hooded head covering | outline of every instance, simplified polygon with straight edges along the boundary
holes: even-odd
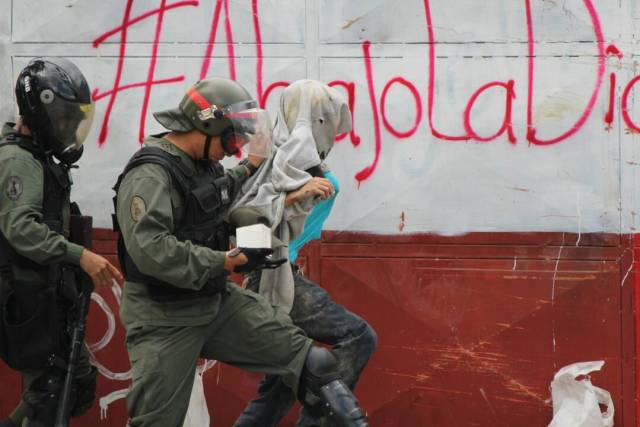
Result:
[[[290,159],[292,165],[300,165],[299,169],[305,170],[310,167],[319,165],[327,156],[332,148],[337,135],[351,130],[352,125],[350,112],[347,103],[340,93],[334,89],[318,81],[312,80],[300,80],[293,83],[285,89],[280,99],[280,106],[274,131],[274,136],[277,147],[292,142],[304,144],[296,151],[296,155]],[[315,163],[306,167],[306,162]]]
[[[298,189],[313,178],[307,171],[311,168],[320,166],[332,148],[337,135],[351,130],[351,116],[347,103],[340,93],[323,83],[312,80],[300,80],[293,83],[284,90],[280,100],[280,105],[273,133],[274,148],[269,158],[265,160],[258,171],[244,183],[232,206],[230,211],[243,206],[251,206],[260,210],[267,219],[276,237],[286,244],[301,233],[306,218],[313,207],[319,200],[312,198],[296,203],[285,209],[284,204],[288,192]],[[287,263],[274,270],[263,270],[259,292],[274,304],[289,310],[293,303],[293,279],[290,265]],[[274,258],[288,257],[287,246],[274,250]]]

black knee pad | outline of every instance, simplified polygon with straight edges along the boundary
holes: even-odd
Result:
[[[323,386],[320,392],[320,396],[325,417],[330,421],[330,425],[342,427],[369,427],[366,414],[349,388],[340,380],[335,380]]]
[[[335,357],[330,351],[325,348],[313,346],[308,353],[301,381],[301,385],[317,396],[322,387],[332,381],[340,378],[337,361]]]
[[[300,380],[300,388],[298,391],[298,400],[309,408],[316,405],[319,401],[320,391],[324,385],[329,384],[330,382],[340,378],[340,374],[338,370],[338,362],[333,354],[325,348],[312,346],[307,355]]]
[[[318,416],[325,415],[335,425],[342,427],[368,427],[365,412],[360,408],[356,398],[341,379],[336,358],[329,350],[319,347],[312,347],[307,356],[300,384],[299,398],[312,415]]]

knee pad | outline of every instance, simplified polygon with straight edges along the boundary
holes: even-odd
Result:
[[[301,384],[309,391],[317,395],[322,387],[332,381],[340,378],[337,361],[335,357],[330,351],[325,348],[313,346],[310,350],[307,355],[303,372]]]
[[[300,381],[298,393],[298,401],[305,406],[311,415],[318,418],[322,416],[322,410],[320,393],[323,386],[340,377],[338,370],[337,361],[335,357],[330,351],[325,348],[312,346],[307,355]]]
[[[342,380],[338,370],[338,364],[334,355],[327,349],[320,347],[312,347],[307,355],[301,380],[299,398],[312,415],[319,416],[323,414],[335,425],[342,427],[367,427],[368,423],[364,411],[360,408],[356,398]]]
[[[341,380],[335,380],[321,387],[320,395],[325,416],[330,421],[330,425],[335,425],[341,427],[367,427],[369,426],[366,414],[349,388]]]

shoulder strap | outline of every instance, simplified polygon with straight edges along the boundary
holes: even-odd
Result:
[[[30,137],[26,137],[23,135],[16,133],[11,133],[0,139],[0,148],[7,146],[18,146],[23,149],[29,152],[35,157],[40,160],[46,157],[46,155],[42,148],[36,144],[33,143]]]
[[[122,182],[127,173],[135,168],[144,164],[155,164],[160,166],[169,173],[183,195],[187,195],[193,186],[192,185],[193,174],[182,161],[179,157],[157,147],[144,147],[134,154],[125,167],[124,171],[120,175],[113,189],[116,193],[113,199],[114,209],[114,214],[112,215],[114,231],[119,231],[119,226],[116,219],[117,205],[117,193]]]
[[[130,159],[123,172],[120,176],[114,190],[118,189],[121,182],[128,172],[137,167],[144,164],[156,164],[164,168],[176,182],[183,193],[186,194],[190,188],[193,175],[191,171],[182,162],[179,156],[173,155],[162,149],[155,147],[143,147]]]

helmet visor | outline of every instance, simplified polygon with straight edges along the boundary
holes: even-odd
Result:
[[[83,103],[71,102],[58,97],[52,97],[51,101],[43,100],[43,104],[50,122],[53,136],[63,147],[63,151],[79,149],[86,139],[90,129],[94,114],[94,103]]]
[[[267,111],[258,107],[255,101],[232,104],[223,109],[224,117],[230,121],[235,135],[234,144],[238,149],[246,144],[248,154],[262,157],[267,157],[271,151],[272,143],[271,133],[272,129],[271,121]]]
[[[241,133],[236,133],[233,127],[228,127],[221,135],[222,146],[226,154],[231,155],[235,155],[241,152],[242,147],[248,143],[248,138],[247,134]]]

